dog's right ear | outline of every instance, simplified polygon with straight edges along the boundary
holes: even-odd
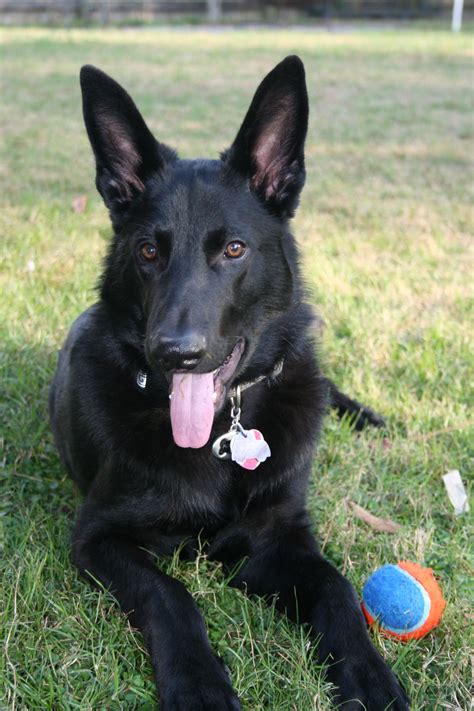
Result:
[[[84,121],[96,161],[96,186],[110,211],[113,223],[118,223],[120,218],[130,205],[144,190],[147,178],[161,171],[166,163],[176,158],[174,152],[154,138],[130,96],[119,84],[106,74],[93,66],[87,65],[81,68],[80,79],[82,92]]]

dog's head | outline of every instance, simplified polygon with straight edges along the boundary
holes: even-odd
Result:
[[[217,160],[180,160],[175,152],[154,138],[129,95],[115,81],[97,69],[86,65],[81,72],[84,118],[97,166],[96,185],[110,212],[115,234],[102,282],[102,296],[123,314],[132,314],[149,366],[165,372],[172,382],[171,416],[175,441],[182,446],[200,447],[207,442],[215,412],[221,409],[232,381],[270,371],[278,359],[288,326],[288,312],[301,299],[295,245],[286,225],[296,208],[305,177],[304,150],[308,113],[308,104],[303,63],[296,57],[287,57],[268,74],[258,88],[233,145]]]

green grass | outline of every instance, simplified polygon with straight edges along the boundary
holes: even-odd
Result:
[[[377,636],[377,643],[411,694],[414,709],[469,709],[471,678],[468,585],[470,574],[468,518],[454,516],[440,476],[455,467],[468,482],[473,440],[468,411],[472,401],[472,201],[473,99],[470,37],[437,31],[283,32],[126,31],[13,29],[2,31],[2,93],[1,334],[2,402],[1,539],[4,551],[0,606],[5,653],[0,656],[0,707],[11,709],[151,709],[156,705],[150,667],[140,635],[131,631],[108,595],[88,588],[68,562],[68,539],[79,498],[60,465],[47,424],[47,391],[57,351],[73,318],[95,299],[94,286],[110,230],[105,210],[93,188],[93,165],[81,117],[77,75],[80,65],[88,61],[103,67],[129,88],[159,138],[176,146],[184,157],[214,155],[231,142],[259,79],[286,54],[299,52],[306,64],[312,116],[307,147],[308,182],[294,228],[300,242],[309,288],[327,324],[321,348],[327,370],[345,390],[382,411],[390,424],[389,448],[375,431],[356,436],[344,425],[329,417],[316,458],[309,506],[327,555],[351,578],[358,590],[372,570],[384,562],[406,558],[434,568],[449,604],[440,627],[426,639],[403,646]],[[195,564],[164,562],[191,589],[204,612],[213,645],[227,663],[246,710],[329,710],[328,688],[305,634],[270,609],[226,587],[222,571],[201,556]],[[395,535],[376,533],[346,511],[346,497],[403,525]],[[84,214],[73,213],[70,201],[85,192],[89,200]]]

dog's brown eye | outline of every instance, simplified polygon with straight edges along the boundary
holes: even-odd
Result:
[[[244,243],[240,241],[233,241],[228,243],[225,249],[224,253],[227,258],[235,259],[236,258],[242,257],[245,252],[246,248]]]
[[[140,251],[143,258],[149,261],[154,260],[157,256],[157,250],[156,246],[151,243],[147,243],[142,246]]]

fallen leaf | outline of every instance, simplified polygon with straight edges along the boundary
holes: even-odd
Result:
[[[347,502],[355,516],[369,525],[373,529],[377,531],[389,533],[395,533],[402,527],[397,523],[389,519],[385,519],[375,516],[354,502],[347,499]]]
[[[87,204],[87,196],[88,195],[84,194],[74,198],[71,204],[72,206],[73,211],[77,213],[82,213],[85,211]]]
[[[393,446],[392,442],[386,437],[384,437],[381,443],[382,445],[383,450],[386,451],[390,450]],[[368,444],[369,449],[370,449],[374,451],[376,450],[380,447],[380,443],[378,439],[377,441],[373,441]]]

